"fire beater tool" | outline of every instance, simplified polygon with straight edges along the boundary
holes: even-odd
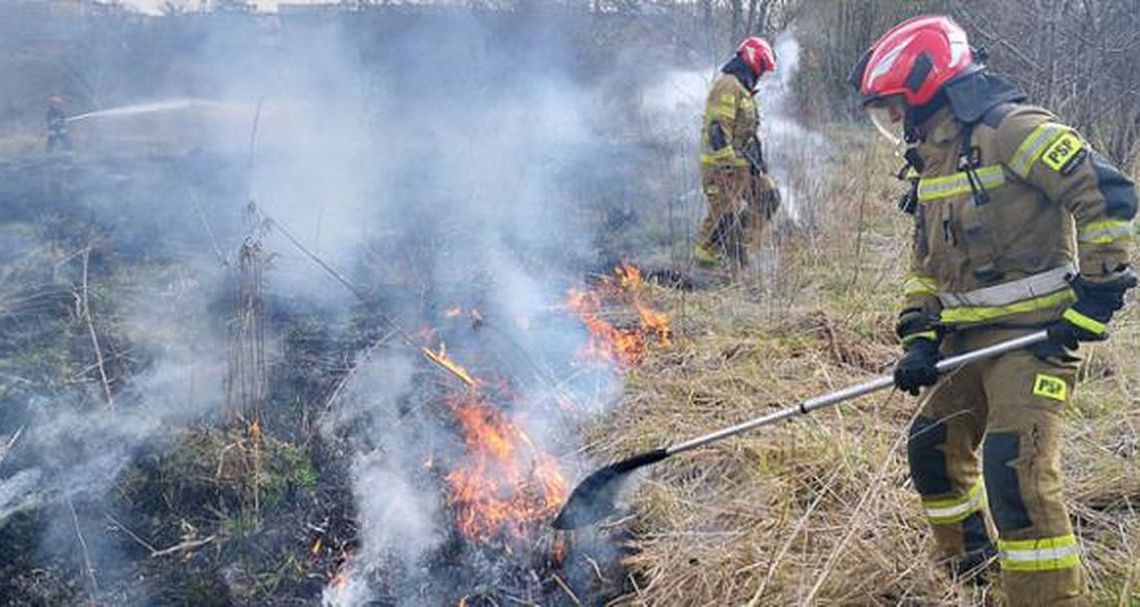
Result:
[[[556,529],[565,530],[581,528],[607,517],[616,510],[614,500],[623,480],[633,471],[661,461],[672,456],[763,426],[834,405],[893,386],[893,376],[885,375],[866,382],[808,400],[684,442],[638,454],[606,466],[590,474],[573,491],[552,525]],[[966,364],[990,358],[1042,342],[1048,338],[1047,332],[1043,330],[945,359],[936,364],[940,373],[949,372]]]

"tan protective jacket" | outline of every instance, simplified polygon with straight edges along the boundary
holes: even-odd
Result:
[[[1133,233],[1132,220],[1138,207],[1134,184],[1092,148],[1079,134],[1045,110],[1029,105],[1006,103],[993,108],[971,129],[962,126],[946,108],[928,120],[925,140],[917,146],[924,163],[917,189],[916,229],[911,274],[903,284],[909,310],[917,308],[938,316],[942,324],[953,326],[1003,325],[1030,326],[1056,319],[1077,298],[1065,278],[1078,271],[1093,281],[1128,266],[1127,241]]]
[[[750,139],[756,135],[758,124],[758,109],[750,91],[733,75],[722,73],[712,86],[707,99],[702,131],[700,161],[703,168],[740,168],[749,166],[748,160],[743,156],[743,150]]]

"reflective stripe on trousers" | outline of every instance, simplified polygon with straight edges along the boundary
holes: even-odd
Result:
[[[1007,541],[999,539],[998,545],[1000,564],[1005,571],[1048,571],[1078,566],[1080,562],[1079,546],[1073,533],[1061,536],[1039,539]]]
[[[930,500],[924,499],[923,504],[928,520],[933,524],[950,524],[960,522],[975,512],[982,510],[986,504],[986,495],[983,481],[980,477],[978,481],[965,496]]]

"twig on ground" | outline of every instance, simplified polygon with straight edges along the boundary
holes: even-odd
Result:
[[[185,541],[176,545],[160,550],[152,552],[150,556],[154,558],[165,556],[170,554],[192,550],[208,544],[212,542],[217,538],[214,534],[200,540],[193,540]]]
[[[332,406],[339,398],[341,394],[349,382],[370,359],[374,351],[379,347],[387,342],[391,337],[395,335],[395,331],[389,331],[378,338],[365,349],[362,356],[355,360],[350,368],[338,381],[326,401],[324,407],[325,411],[331,410]]]
[[[581,602],[569,586],[556,574],[552,574],[552,577],[559,587],[566,593],[573,603],[579,607],[583,606]]]
[[[91,585],[91,595],[92,603],[94,603],[94,596],[98,594],[99,590],[99,586],[91,560],[88,546],[80,528],[77,516],[71,496],[67,497],[67,503],[71,516],[77,538],[81,548],[84,564],[84,572],[88,579]]]
[[[80,299],[82,314],[88,329],[96,357],[96,362],[106,403],[109,409],[114,409],[114,404],[109,377],[106,371],[104,359],[89,304],[88,290],[89,262],[90,246],[84,252],[82,258],[83,262],[82,269],[82,289]]]
[[[12,436],[7,442],[2,451],[0,451],[0,465],[1,467],[7,455],[21,436],[24,430],[24,426],[21,426]]]
[[[137,543],[153,555],[156,550],[154,546],[144,540],[125,525],[113,517],[108,513],[104,513],[105,518],[116,527],[125,533]]]

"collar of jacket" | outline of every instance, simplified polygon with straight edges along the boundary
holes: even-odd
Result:
[[[721,68],[721,72],[735,76],[750,93],[755,94],[755,89],[757,82],[757,78],[748,65],[738,54]]]
[[[943,91],[955,115],[960,122],[970,124],[980,121],[991,108],[1004,103],[1013,102],[1019,103],[1026,101],[1026,95],[1015,85],[989,72],[983,67],[979,66],[944,85]]]
[[[961,128],[950,107],[944,107],[936,112],[921,125],[919,129],[923,141],[932,144],[941,145],[956,140],[960,134]]]

